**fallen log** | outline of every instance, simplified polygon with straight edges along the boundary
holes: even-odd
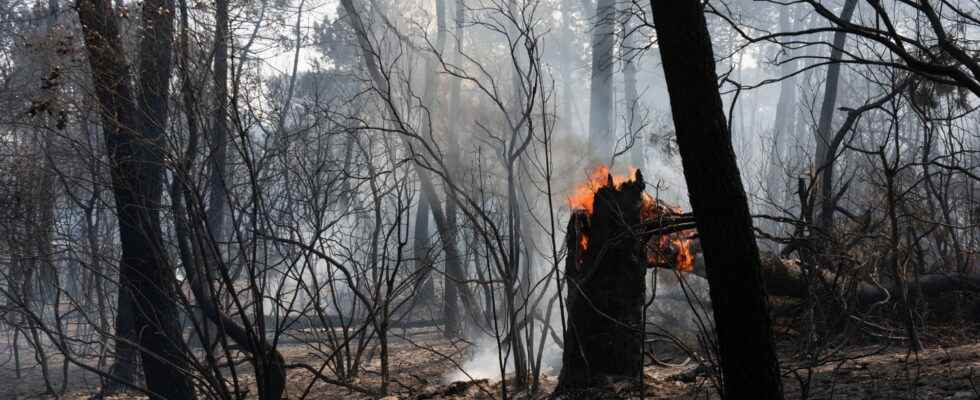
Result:
[[[807,296],[807,284],[799,260],[774,257],[763,257],[762,264],[762,273],[768,296],[802,298]],[[823,269],[817,269],[818,285],[822,288],[846,288],[848,297],[852,297],[856,306],[867,307],[876,304],[889,302],[893,293],[898,290],[898,285],[895,281],[881,282],[856,281],[852,278],[844,277]],[[935,296],[954,291],[974,293],[980,293],[980,273],[930,273],[921,275],[909,282],[909,288],[927,297]],[[688,274],[707,279],[705,269],[699,260]]]
[[[801,298],[807,295],[807,284],[798,261],[771,257],[763,260],[763,274],[768,295]],[[891,294],[898,290],[897,282],[870,283],[865,281],[853,282],[852,278],[840,277],[830,271],[817,268],[818,283],[825,287],[845,287],[853,285],[853,296],[858,306],[870,306],[874,304],[888,302],[891,298]],[[909,283],[910,290],[917,291],[926,296],[933,296],[951,291],[980,292],[980,273],[932,273],[921,275]]]
[[[763,256],[761,271],[768,296],[802,298],[807,295],[807,284],[799,260],[782,258],[777,256]],[[831,271],[817,267],[816,272],[819,285],[824,288],[847,288],[849,297],[853,297],[856,306],[865,307],[891,301],[892,294],[899,290],[897,281],[877,282],[857,281],[853,278],[840,276]],[[934,273],[922,274],[908,282],[909,290],[917,292],[927,297],[955,291],[974,293],[980,293],[980,273]],[[654,237],[697,229],[691,215],[678,213],[672,214],[666,213],[655,221],[644,221],[645,232]],[[707,279],[706,271],[703,264],[699,259],[690,271],[681,271]],[[676,267],[673,265],[652,265],[648,267]],[[696,237],[696,232],[689,236]]]

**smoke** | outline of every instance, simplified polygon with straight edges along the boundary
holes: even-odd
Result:
[[[690,209],[689,198],[688,200],[686,181],[682,173],[682,168],[680,164],[680,160],[676,157],[665,158],[660,152],[651,157],[647,157],[645,165],[640,167],[643,173],[647,183],[647,192],[650,192],[654,197],[671,204],[675,204],[686,210]]]
[[[656,268],[647,273],[647,300],[654,298],[646,310],[647,332],[655,337],[671,337],[683,344],[687,349],[696,350],[699,345],[698,336],[706,329],[711,329],[713,323],[708,284],[704,278],[688,273],[678,273],[672,270]],[[452,382],[485,379],[498,382],[501,377],[501,360],[506,360],[505,375],[514,373],[513,355],[508,355],[506,343],[501,348],[493,337],[480,332],[465,361],[461,365],[444,376],[446,382]],[[534,346],[536,352],[541,333],[547,335],[541,355],[541,374],[555,376],[560,373],[563,349],[543,330],[545,326],[539,322],[534,322],[535,337]],[[560,337],[561,329],[560,313],[552,312],[550,326]],[[682,348],[662,343],[654,351],[669,352],[679,356]],[[697,264],[703,264],[703,260],[698,256]]]
[[[488,336],[482,335],[473,347],[475,349],[469,358],[458,368],[446,375],[445,380],[449,382],[463,381],[483,379],[496,380],[500,378],[501,372],[501,365],[504,354],[497,345],[497,342]],[[512,356],[506,366],[505,373],[512,373],[514,369]]]
[[[495,381],[499,380],[501,376],[501,360],[507,360],[505,375],[514,373],[513,354],[507,355],[506,343],[502,349],[492,337],[485,335],[481,335],[480,339],[475,343],[471,354],[461,366],[447,374],[444,378],[446,382],[451,382],[484,379]],[[561,367],[562,349],[549,336],[546,340],[542,353],[541,368],[542,374],[557,375]],[[542,325],[536,324],[535,333],[541,333]],[[536,335],[535,349],[541,336]]]
[[[466,381],[480,379],[486,379],[490,381],[500,381],[502,364],[506,362],[504,372],[506,376],[514,372],[514,358],[512,353],[508,353],[509,348],[508,343],[504,342],[503,321],[500,321],[501,331],[500,343],[498,347],[498,340],[488,332],[471,332],[469,336],[474,342],[465,361],[444,376],[446,382]],[[547,325],[536,319],[527,325],[533,333],[532,341],[533,359],[537,359],[539,353],[541,358],[541,374],[556,376],[560,372],[562,359],[562,349],[553,339],[552,335],[561,336],[561,314],[558,310],[558,305],[556,301]],[[549,286],[544,298],[550,298],[555,295],[553,287]],[[535,271],[546,268],[542,265],[536,265]],[[539,316],[548,315],[544,310],[540,310]],[[526,333],[530,330],[526,329],[521,333]],[[543,346],[541,340],[544,334]]]
[[[690,349],[698,347],[698,336],[704,329],[708,329],[712,326],[713,320],[711,309],[708,283],[704,278],[691,274],[680,274],[675,271],[657,268],[648,274],[648,296],[656,296],[647,311],[648,332],[657,333],[665,333],[677,339]],[[701,262],[700,256],[697,262]]]

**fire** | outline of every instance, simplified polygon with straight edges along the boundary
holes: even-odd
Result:
[[[648,264],[660,267],[671,267],[684,272],[689,272],[693,271],[695,258],[692,248],[692,240],[680,233],[675,233],[670,235],[665,235],[652,239],[647,245],[647,252]]]
[[[692,240],[680,237],[670,239],[673,246],[677,251],[675,258],[675,268],[681,271],[688,272],[693,272],[695,258],[691,248]]]
[[[609,167],[605,165],[600,165],[590,173],[588,180],[574,189],[568,199],[570,208],[584,210],[591,215],[594,207],[594,194],[601,188],[607,186],[610,175]],[[624,183],[632,179],[637,169],[630,166],[628,175],[613,175],[612,178],[614,187],[618,187]]]
[[[648,263],[655,266],[672,267],[685,272],[693,271],[695,258],[692,248],[692,240],[682,232],[652,238],[647,245]],[[624,183],[630,181],[635,176],[636,168],[629,168],[628,175],[611,175],[608,166],[600,165],[589,174],[588,180],[574,189],[568,199],[569,206],[574,210],[582,210],[591,215],[594,211],[594,201],[596,192],[601,188],[609,185],[611,178],[613,187],[618,188]],[[654,220],[665,214],[682,214],[683,210],[678,207],[669,207],[647,193],[643,193],[640,214],[641,220],[646,221]],[[589,241],[588,233],[582,232],[578,240],[579,249],[583,252],[588,251]]]

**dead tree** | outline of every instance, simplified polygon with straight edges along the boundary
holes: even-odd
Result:
[[[695,215],[707,270],[723,378],[723,397],[733,399],[783,399],[778,359],[773,344],[770,318],[761,273],[761,263],[745,193],[718,89],[712,46],[701,1],[651,1],[653,16],[669,95],[679,152],[681,156],[691,204]]]
[[[117,316],[117,367],[113,373],[131,373],[135,365],[129,353],[139,348],[148,389],[157,398],[177,400],[195,398],[187,372],[187,359],[183,352],[177,318],[174,271],[166,260],[159,210],[162,195],[163,159],[160,143],[167,122],[172,56],[174,4],[170,1],[156,0],[144,2],[141,20],[143,33],[140,45],[136,91],[130,83],[130,72],[117,17],[108,1],[86,0],[77,5],[94,86],[101,109],[102,128],[111,164],[112,185],[118,217],[122,255],[120,262],[119,310]]]
[[[568,228],[566,268],[568,323],[564,338],[563,365],[556,394],[571,396],[599,388],[612,381],[641,379],[642,367],[642,325],[645,284],[644,278],[647,263],[645,238],[649,238],[641,224],[644,183],[641,173],[637,172],[635,179],[616,187],[610,178],[608,184],[596,191],[593,213],[582,210],[573,213]]]

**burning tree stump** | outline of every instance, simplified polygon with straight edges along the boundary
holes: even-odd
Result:
[[[690,272],[694,262],[690,240],[678,232],[694,229],[694,219],[644,193],[645,183],[641,173],[637,170],[633,177],[613,177],[604,166],[593,172],[589,183],[576,189],[570,200],[573,211],[567,230],[567,253],[565,273],[568,315],[564,337],[563,366],[555,394],[572,398],[596,398],[613,382],[637,382],[642,378],[644,330],[645,270],[651,267],[668,267]]]
[[[564,336],[563,365],[556,393],[573,396],[591,388],[601,387],[613,381],[642,379],[643,308],[645,287],[644,277],[647,264],[646,244],[650,236],[643,227],[641,216],[644,205],[644,181],[641,173],[637,171],[634,179],[615,185],[610,175],[605,185],[595,192],[592,210],[576,210],[571,217],[567,232],[566,286],[568,311],[567,329]]]

